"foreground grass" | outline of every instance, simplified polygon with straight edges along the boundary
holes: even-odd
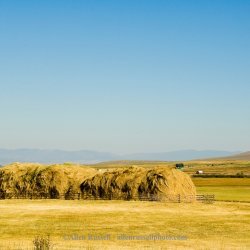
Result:
[[[0,249],[32,249],[32,241],[36,235],[45,235],[50,234],[54,244],[54,249],[250,249],[250,204],[241,203],[237,203],[218,202],[214,204],[183,204],[127,201],[76,201],[54,200],[0,200]],[[146,240],[118,240],[117,235],[124,234],[135,236],[140,235],[158,234],[172,236],[185,236],[188,240],[158,240],[154,241]],[[89,233],[96,236],[110,234],[110,240],[73,240],[71,235],[83,236],[88,237]]]

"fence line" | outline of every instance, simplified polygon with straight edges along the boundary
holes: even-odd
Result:
[[[125,194],[127,195],[120,195],[120,196],[112,194],[102,196],[93,194],[85,193],[66,193],[62,194],[56,193],[24,193],[20,194],[16,193],[0,193],[0,199],[51,199],[74,200],[125,200],[129,201],[133,200],[146,201],[171,202],[176,203],[182,203],[182,202],[186,203],[196,201],[204,203],[213,203],[215,200],[215,194],[199,195],[179,195],[181,194],[173,195],[157,195],[153,194],[133,195]]]

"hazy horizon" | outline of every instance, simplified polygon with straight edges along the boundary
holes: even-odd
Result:
[[[206,151],[184,150],[180,151],[160,152],[152,152],[144,153],[146,152],[127,154],[118,154],[111,152],[105,152],[85,150],[77,151],[50,150],[32,149],[20,149],[14,150],[0,149],[0,165],[10,164],[14,162],[35,162],[51,164],[56,163],[65,163],[65,162],[89,164],[94,163],[112,161],[130,160],[149,161],[181,161],[203,159],[222,157],[225,157],[235,155],[240,152],[218,151]]]
[[[222,152],[241,153],[250,151],[250,149],[242,150],[235,150],[217,149],[207,148],[203,149],[187,148],[182,148],[174,150],[161,150],[163,151],[148,150],[142,151],[144,150],[134,151],[120,151],[104,150],[100,150],[93,148],[78,148],[74,149],[60,148],[52,148],[26,147],[18,147],[8,148],[0,147],[0,150],[32,150],[51,151],[60,151],[71,152],[84,151],[95,152],[106,153],[110,153],[118,155],[137,154],[144,154],[153,153],[157,154],[160,153],[165,153],[189,151],[195,151],[199,152],[206,151],[212,151],[217,152],[215,151]]]
[[[0,89],[0,139],[0,148],[32,148],[74,150],[84,149],[118,153],[164,152],[188,149],[203,150],[250,151],[250,118],[249,114],[250,104],[249,94],[250,90],[250,3],[246,1],[195,2],[191,1],[100,1],[96,2],[74,1],[44,1],[38,2],[13,0],[0,2]]]

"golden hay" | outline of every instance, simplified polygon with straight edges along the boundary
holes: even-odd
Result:
[[[15,163],[1,168],[0,173],[0,194],[5,195],[3,194],[10,193],[16,195],[16,196],[25,194],[30,193],[35,196],[39,196],[47,194],[49,195],[48,198],[58,198],[60,194],[64,194],[69,195],[72,193],[80,192],[79,186],[82,181],[88,177],[96,173],[96,169],[71,165],[54,165],[46,166],[38,164],[22,163]]]
[[[190,177],[186,174],[174,168],[166,167],[145,168],[139,167],[132,167],[124,169],[116,169],[96,174],[92,178],[88,178],[80,185],[83,197],[92,196],[96,198],[113,199],[117,198],[126,199],[140,199],[153,197],[157,200],[184,200],[195,201],[196,189]]]
[[[191,178],[186,174],[176,169],[169,167],[164,167],[146,168],[133,166],[128,168],[110,169],[99,171],[93,168],[83,167],[76,165],[70,165],[66,164],[45,166],[38,164],[28,164],[15,163],[0,169],[0,197],[4,198],[11,194],[15,197],[30,194],[34,197],[60,198],[58,197],[63,194],[66,199],[72,197],[73,194],[82,192],[82,198],[111,199],[123,199],[127,200],[131,199],[140,200],[146,199],[165,200],[171,200],[175,201],[178,199],[191,201],[195,200],[196,190]]]

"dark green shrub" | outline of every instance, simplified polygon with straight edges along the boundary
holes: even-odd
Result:
[[[177,163],[175,167],[177,169],[183,169],[184,168],[184,164],[182,163]]]

